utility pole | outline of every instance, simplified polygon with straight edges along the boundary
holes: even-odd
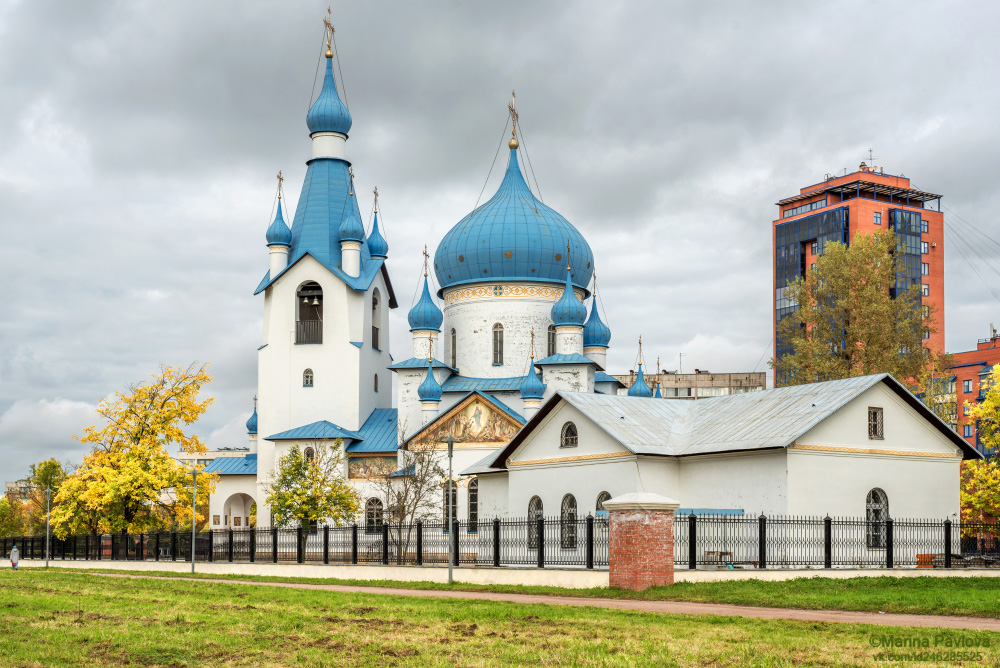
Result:
[[[687,354],[683,353],[678,353],[679,361],[679,368],[678,372],[679,374],[683,374],[683,357]]]
[[[191,549],[191,572],[195,573],[196,531],[196,513],[197,473],[197,467],[192,468],[193,485],[192,508],[192,526]]]
[[[448,583],[453,584],[453,565],[454,557],[453,553],[456,536],[451,535],[455,530],[453,519],[453,492],[452,469],[452,463],[454,444],[455,440],[450,434],[446,440],[448,447],[448,467],[447,510],[447,522],[449,538],[448,543],[449,547],[448,554]]]
[[[49,565],[50,551],[50,521],[51,493],[54,491],[48,486],[45,491],[47,500],[46,532],[46,569]]]

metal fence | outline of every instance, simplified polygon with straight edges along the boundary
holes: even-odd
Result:
[[[608,568],[610,535],[607,516],[581,518],[500,519],[470,523],[456,521],[451,528],[442,523],[388,524],[283,529],[271,528],[221,530],[197,534],[194,542],[195,562],[367,564],[446,566],[451,545],[454,566]],[[925,568],[1000,567],[1000,524],[988,522],[958,522],[930,520],[904,520],[868,521],[858,518],[691,515],[674,518],[674,559],[676,568]],[[160,532],[70,536],[64,540],[50,538],[50,560],[191,561],[192,539],[190,532]],[[16,544],[25,559],[45,559],[45,536],[0,538],[4,556]]]

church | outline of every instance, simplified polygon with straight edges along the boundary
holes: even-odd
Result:
[[[446,458],[446,439],[453,439],[458,519],[601,514],[606,499],[637,490],[679,499],[683,510],[711,513],[828,514],[863,516],[874,506],[898,516],[945,518],[959,512],[959,462],[979,454],[892,377],[873,376],[686,402],[661,398],[643,379],[640,350],[637,380],[628,390],[605,370],[611,332],[597,304],[593,251],[581,231],[533,193],[520,166],[517,111],[512,101],[509,152],[503,180],[492,197],[459,220],[424,260],[424,277],[407,315],[412,340],[405,360],[391,357],[388,322],[398,305],[389,270],[390,247],[379,226],[377,190],[370,227],[364,225],[347,145],[354,120],[337,91],[329,26],[323,86],[305,117],[312,150],[294,214],[286,209],[280,183],[275,217],[265,233],[269,264],[255,292],[263,298],[263,330],[259,348],[257,401],[248,424],[248,450],[219,452],[206,470],[221,476],[209,505],[213,530],[248,526],[255,506],[258,525],[269,526],[268,485],[279,458],[295,443],[308,454],[319,444],[342,443],[347,478],[361,495],[364,517],[381,519],[386,508],[373,481],[390,474],[407,475],[398,462],[400,449],[429,448]]]

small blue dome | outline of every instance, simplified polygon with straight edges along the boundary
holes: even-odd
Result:
[[[526,184],[518,165],[516,150],[512,150],[504,179],[493,197],[460,221],[444,236],[435,253],[434,267],[441,290],[452,286],[502,280],[530,281],[557,284],[563,283],[566,261],[566,246],[569,242],[574,284],[585,289],[589,285],[593,270],[593,254],[585,238],[569,221],[535,197]]]
[[[584,347],[609,347],[611,335],[609,327],[603,323],[600,317],[595,297],[592,301],[592,306],[590,315],[584,327],[583,336],[583,343]]]
[[[251,435],[257,435],[257,428],[258,418],[257,411],[255,405],[254,411],[252,415],[246,423],[247,433]]]
[[[552,321],[557,325],[583,325],[587,315],[586,307],[576,296],[571,280],[572,271],[567,268],[564,290],[562,296],[553,306],[551,310]]]
[[[534,358],[532,357],[529,371],[520,387],[520,394],[522,399],[540,399],[543,397],[546,387],[538,377],[534,363]]]
[[[292,238],[292,233],[283,219],[281,209],[281,198],[278,199],[277,213],[274,220],[267,230],[266,235],[267,245],[279,245],[290,246]]]
[[[320,94],[312,105],[307,115],[307,123],[310,133],[323,132],[338,132],[346,135],[352,127],[352,119],[350,113],[338,95],[332,68],[332,58],[327,58],[326,71],[322,89]]]
[[[347,241],[362,242],[364,239],[363,223],[355,210],[356,208],[353,201],[353,196],[350,196],[346,207],[347,212],[339,228],[338,233],[341,242]]]
[[[642,365],[639,363],[637,377],[635,381],[628,390],[628,396],[637,397],[652,398],[653,393],[643,378]]]
[[[408,320],[411,332],[424,330],[429,331],[440,331],[443,317],[442,312],[434,302],[429,292],[427,277],[425,275],[423,290],[421,297],[408,313]]]
[[[421,401],[431,401],[438,402],[441,400],[442,390],[434,375],[432,364],[429,360],[427,374],[425,379],[418,388],[418,396]]]
[[[386,241],[379,231],[377,211],[375,212],[372,230],[367,240],[367,244],[371,257],[376,258],[386,258],[388,253],[388,245]]]
[[[653,398],[657,398],[658,399],[662,398],[660,386],[659,382],[658,384],[657,382],[655,392]]]

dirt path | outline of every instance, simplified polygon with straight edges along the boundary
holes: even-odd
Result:
[[[244,581],[229,579],[156,577],[144,575],[93,573],[104,577],[139,578],[306,589],[350,593],[505,602],[531,604],[581,606],[669,614],[730,616],[765,619],[782,619],[798,621],[867,624],[883,626],[922,627],[1000,631],[1000,619],[963,616],[885,613],[831,610],[816,610],[746,606],[727,604],[669,601],[652,601],[484,592],[409,589],[366,586]]]

